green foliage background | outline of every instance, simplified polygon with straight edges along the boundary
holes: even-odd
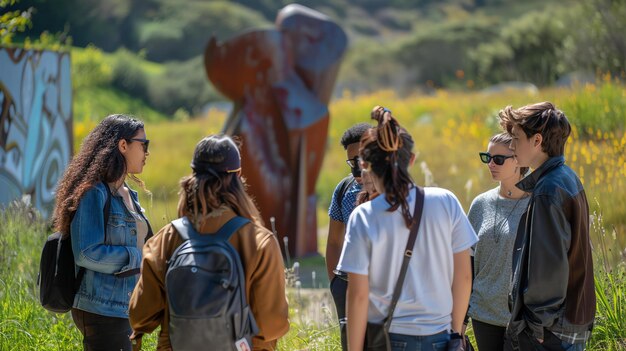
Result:
[[[345,57],[336,88],[336,96],[347,90],[356,93],[367,93],[389,88],[406,95],[417,92],[431,93],[438,88],[476,90],[504,81],[530,82],[540,87],[554,84],[577,73],[589,81],[594,75],[608,73],[618,78],[626,75],[626,0],[418,0],[414,1],[344,0],[307,0],[300,3],[322,11],[342,26],[349,36],[350,47]],[[26,1],[2,0],[7,11],[0,23],[12,23],[0,29],[3,43],[23,43],[46,32],[55,33],[59,42],[85,48],[91,44],[116,58],[111,64],[112,76],[106,85],[133,96],[168,117],[200,114],[207,102],[223,100],[207,82],[201,57],[206,44],[212,35],[223,41],[246,29],[272,27],[277,11],[290,2],[282,0],[189,1],[161,0],[110,1],[90,0],[34,0]],[[145,69],[156,63],[160,64],[158,69]]]

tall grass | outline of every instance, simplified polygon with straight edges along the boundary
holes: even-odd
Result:
[[[589,345],[594,349],[611,351],[618,350],[626,350],[626,251],[619,243],[618,237],[614,227],[608,231],[598,204],[596,204],[596,209],[591,217],[591,231],[598,244],[595,251],[595,288],[597,303],[596,323]]]
[[[81,350],[81,335],[74,326],[69,314],[53,314],[46,311],[39,305],[36,281],[40,251],[46,237],[50,231],[34,210],[24,206],[12,206],[0,210],[0,221],[2,228],[0,235],[0,351],[43,350]],[[617,246],[614,233],[607,234],[606,226],[597,211],[593,218],[592,234],[601,244],[594,247],[597,308],[595,327],[587,350],[607,350],[611,351],[626,350],[626,274],[621,248]],[[278,342],[279,350],[340,350],[340,338],[333,304],[328,289],[300,289],[297,282],[288,289],[290,325],[290,331]],[[144,337],[143,350],[155,350],[158,330]],[[618,262],[611,263],[607,256],[619,257]]]

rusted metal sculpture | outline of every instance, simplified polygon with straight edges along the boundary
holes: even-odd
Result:
[[[343,54],[347,45],[347,37],[342,29],[323,14],[299,5],[289,5],[279,12],[276,21],[276,29],[257,30],[244,33],[220,44],[212,37],[205,51],[205,65],[208,77],[217,89],[234,103],[234,108],[223,129],[224,133],[242,138],[242,169],[267,226],[271,217],[276,217],[276,229],[281,237],[289,236],[289,251],[299,257],[317,253],[317,236],[315,184],[322,164],[326,142],[329,119],[328,105]]]

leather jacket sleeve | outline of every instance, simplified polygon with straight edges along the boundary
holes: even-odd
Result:
[[[526,277],[522,277],[526,282],[522,291],[525,306],[523,312],[526,321],[533,336],[538,339],[544,339],[543,327],[550,327],[558,316],[558,312],[562,306],[566,297],[569,273],[568,256],[571,234],[569,223],[563,211],[563,207],[554,196],[546,195],[540,195],[535,197],[532,210],[531,234],[529,246],[529,258],[527,262],[528,268]]]

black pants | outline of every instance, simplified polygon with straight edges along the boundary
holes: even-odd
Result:
[[[477,344],[478,350],[483,351],[502,351],[504,347],[504,341],[505,337],[506,327],[502,327],[489,324],[472,319],[472,324]]]
[[[83,346],[85,351],[132,351],[131,343],[129,338],[132,332],[129,322],[127,318],[122,318],[108,317],[72,308],[71,312],[72,318],[75,324],[83,336]]]
[[[335,304],[338,317],[339,321],[341,340],[342,349],[345,351],[347,350],[347,329],[346,306],[346,302],[347,284],[348,284],[347,280],[343,279],[336,275],[332,280],[330,286],[331,293]]]

